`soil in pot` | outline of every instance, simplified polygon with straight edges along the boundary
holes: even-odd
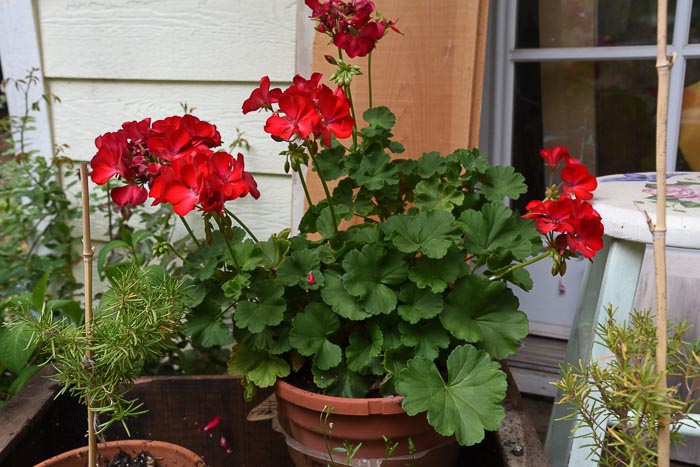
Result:
[[[206,463],[201,457],[181,446],[174,444],[149,440],[122,440],[98,444],[98,450],[103,459],[112,459],[106,463],[100,464],[106,467],[208,467]],[[38,464],[34,467],[87,467],[88,460],[87,447],[68,451]],[[134,458],[138,459],[140,455],[146,463],[134,463]],[[130,456],[129,463],[113,463],[118,461],[126,462]],[[154,462],[148,463],[149,458]]]

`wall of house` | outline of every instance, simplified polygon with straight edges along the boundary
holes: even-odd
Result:
[[[241,115],[241,105],[263,75],[269,75],[272,81],[281,85],[290,81],[295,72],[297,43],[297,0],[266,0],[261,2],[241,0],[151,0],[147,1],[115,0],[104,2],[76,0],[36,0],[34,6],[38,42],[46,91],[59,97],[62,103],[53,105],[49,112],[54,144],[67,145],[66,155],[76,160],[89,160],[95,152],[94,137],[118,128],[122,122],[150,117],[154,119],[182,113],[181,102],[194,109],[194,114],[217,125],[226,144],[232,141],[240,129],[252,147],[246,152],[246,169],[254,174],[262,194],[260,200],[244,199],[231,203],[231,207],[260,234],[266,235],[291,225],[292,179],[283,172],[283,158],[277,155],[282,148],[262,130],[266,116],[262,114]]]

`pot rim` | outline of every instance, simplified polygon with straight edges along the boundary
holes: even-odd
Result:
[[[332,396],[307,391],[294,386],[282,380],[278,380],[275,385],[275,392],[278,398],[320,412],[331,406],[333,414],[356,415],[360,416],[373,415],[393,415],[406,413],[402,407],[403,396],[390,396],[378,398],[351,398]]]
[[[180,445],[164,441],[144,439],[126,439],[122,440],[115,440],[96,444],[98,450],[116,447],[124,448],[126,450],[148,450],[154,446],[157,446],[178,452],[181,458],[192,460],[194,466],[201,466],[203,467],[207,465],[201,457],[192,451]],[[75,457],[86,457],[88,446],[82,447],[66,451],[43,461],[33,467],[49,467],[58,462]]]

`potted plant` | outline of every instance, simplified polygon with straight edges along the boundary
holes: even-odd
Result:
[[[171,339],[179,326],[184,311],[182,283],[171,278],[161,269],[156,267],[140,268],[132,265],[117,271],[103,295],[90,325],[75,326],[64,319],[56,320],[53,312],[45,307],[38,313],[31,312],[29,303],[18,301],[18,308],[13,311],[13,319],[8,325],[11,331],[31,334],[30,345],[38,345],[56,370],[52,377],[62,385],[59,395],[65,392],[77,398],[92,414],[94,432],[100,437],[112,424],[120,422],[128,433],[126,419],[145,412],[137,400],[128,397],[128,390],[148,360],[157,359],[172,344]],[[158,461],[155,465],[162,467],[174,465],[204,467],[205,463],[199,456],[180,446],[151,440],[129,440],[106,442],[97,444],[102,465],[120,453]],[[86,466],[88,447],[69,451],[38,464],[42,467]],[[121,454],[120,465],[130,465]]]
[[[362,441],[359,457],[382,457],[387,442],[381,437],[373,442],[346,432],[338,419],[345,403],[358,398],[371,413],[383,410],[410,416],[423,427],[432,426],[426,435],[380,432],[400,444],[396,456],[408,453],[408,437],[420,453],[446,441],[439,435],[454,436],[461,446],[480,442],[486,430],[496,430],[502,418],[507,379],[498,362],[513,353],[528,331],[527,319],[510,287],[532,288],[532,282],[524,266],[546,258],[553,258],[552,274],[565,274],[567,259],[578,255],[590,259],[602,246],[602,221],[589,203],[597,181],[563,146],[540,151],[553,176],[545,199],[529,203],[524,217],[503,203],[525,192],[524,178],[511,167],[492,166],[478,150],[459,149],[446,156],[431,152],[414,159],[397,157],[405,148],[391,137],[396,118],[387,107],[354,108],[350,84],[361,69],[344,59],[367,56],[387,31],[398,31],[394,22],[380,17],[371,1],[307,1],[319,32],[329,35],[340,53],[326,59],[338,68],[331,78],[337,86],[335,90],[321,83],[321,75],[296,76],[288,89],[272,88],[267,76],[242,105],[243,112],[270,111],[264,130],[276,140],[288,142],[282,153],[286,170],[295,172],[304,188],[308,208],[294,235],[288,230],[261,241],[224,203],[260,192],[252,176],[244,170],[244,156],[215,150],[222,142],[216,127],[191,115],[127,123],[95,140],[99,151],[92,160],[92,181],[102,184],[115,177],[124,183],[110,192],[116,204],[169,203],[182,219],[192,239],[192,251],[168,248],[181,259],[181,272],[188,276],[194,298],[185,328],[196,341],[223,344],[233,337],[229,372],[241,376],[250,396],[258,388],[276,386],[281,425],[290,435],[316,437],[311,449],[324,450],[320,417],[333,424],[333,446]],[[314,169],[324,188],[325,198],[314,202],[306,186],[305,167]],[[184,216],[196,208],[202,212],[204,239],[198,238]],[[298,410],[289,399],[300,390],[313,401]],[[300,423],[289,419],[292,413],[310,408],[318,410]],[[343,398],[320,401],[320,394]]]
[[[672,440],[675,444],[681,441],[684,427],[694,427],[699,423],[698,419],[687,416],[696,411],[700,386],[700,361],[698,357],[699,340],[691,342],[685,340],[685,335],[691,326],[686,322],[674,323],[668,326],[668,374],[659,374],[655,369],[657,364],[654,353],[657,342],[656,325],[649,309],[632,311],[627,322],[615,322],[613,305],[606,308],[607,318],[596,330],[596,335],[609,355],[591,361],[585,365],[581,362],[564,368],[561,379],[554,384],[563,394],[558,403],[567,405],[572,411],[566,418],[576,420],[584,430],[578,432],[579,436],[584,436],[593,462],[602,466],[617,467],[632,465],[658,466],[657,450],[659,438],[657,420],[662,417],[671,421]],[[660,390],[657,385],[659,378],[668,377],[674,383],[666,390]]]

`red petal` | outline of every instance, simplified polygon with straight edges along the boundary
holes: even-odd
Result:
[[[204,431],[208,431],[216,427],[220,423],[221,419],[221,417],[217,415],[218,416],[213,417],[204,427]]]

